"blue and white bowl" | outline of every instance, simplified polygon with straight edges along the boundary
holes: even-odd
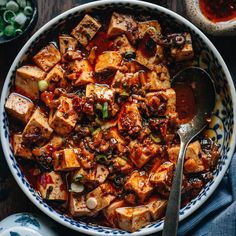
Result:
[[[225,173],[230,163],[234,150],[236,134],[236,106],[234,102],[236,98],[233,82],[229,72],[221,56],[214,46],[203,33],[187,20],[175,13],[162,7],[142,1],[120,0],[109,0],[105,1],[99,1],[79,6],[65,12],[53,19],[36,32],[29,40],[18,54],[10,69],[5,82],[1,98],[1,139],[4,152],[6,159],[12,173],[20,187],[32,202],[45,213],[52,218],[63,225],[80,232],[92,235],[130,235],[128,232],[121,230],[85,223],[81,221],[77,221],[56,211],[44,201],[41,197],[30,185],[21,171],[14,156],[10,143],[8,125],[8,118],[4,106],[14,81],[16,69],[23,64],[25,60],[50,41],[52,37],[65,29],[72,23],[78,22],[86,12],[87,13],[102,10],[131,10],[135,14],[143,14],[154,15],[167,25],[170,25],[180,32],[187,31],[192,34],[195,52],[196,56],[193,65],[202,67],[211,75],[216,85],[217,100],[211,123],[208,128],[208,134],[218,141],[220,145],[220,159],[214,173],[214,177],[195,198],[180,210],[180,220],[183,220],[200,207],[210,196],[219,184]],[[131,234],[132,235],[149,235],[163,229],[163,220],[158,220]]]

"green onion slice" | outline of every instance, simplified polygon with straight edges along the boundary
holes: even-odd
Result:
[[[14,1],[9,1],[6,5],[6,9],[9,10],[14,11],[12,12],[17,12],[19,9],[19,5]]]
[[[158,143],[162,142],[161,141],[160,137],[157,136],[156,138],[152,133],[150,136],[150,138],[151,138],[153,142]]]
[[[16,1],[19,5],[21,8],[25,8],[27,4],[26,1],[27,0],[16,0]]]
[[[92,134],[93,136],[100,132],[101,130],[101,128],[97,128]]]
[[[23,26],[27,20],[27,18],[25,14],[21,12],[15,16],[14,21],[21,26]]]
[[[41,81],[38,81],[38,85],[39,91],[41,91],[42,92],[47,90],[49,85],[47,81],[43,80],[39,80]]]
[[[0,30],[0,36],[1,38],[4,34],[4,32],[1,28]]]
[[[23,33],[24,32],[20,29],[16,29],[15,33],[17,34],[15,35],[19,35]]]
[[[134,51],[129,51],[125,52],[124,56],[127,60],[131,59],[135,59],[136,55]]]
[[[33,13],[33,8],[29,6],[26,6],[24,9],[24,14],[27,16],[31,16]]]
[[[101,110],[101,112],[103,108],[101,104],[100,103],[96,103],[96,109]]]
[[[106,101],[103,105],[102,113],[103,117],[103,119],[107,118],[108,116],[108,104]]]
[[[108,159],[106,155],[102,154],[96,156],[96,161],[98,162],[102,162],[103,163],[107,161]]]
[[[75,182],[81,182],[81,180],[82,180],[84,176],[82,174],[78,174],[75,178]]]
[[[3,18],[6,23],[11,23],[11,22],[14,18],[16,15],[13,11],[9,10],[6,10],[3,14]]]
[[[125,92],[123,92],[119,95],[124,96],[129,96],[129,93],[128,93],[124,91]]]
[[[4,35],[8,37],[14,37],[15,35],[15,31],[16,31],[15,27],[11,25],[7,25],[4,30]]]

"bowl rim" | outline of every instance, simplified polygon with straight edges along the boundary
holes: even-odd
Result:
[[[11,66],[5,80],[1,96],[0,111],[0,115],[1,121],[4,120],[3,114],[5,110],[4,107],[7,96],[8,88],[12,73],[21,58],[25,53],[30,45],[34,42],[36,38],[49,28],[55,23],[58,23],[61,18],[64,18],[71,14],[81,11],[107,4],[130,4],[139,5],[142,7],[148,7],[169,15],[190,28],[198,35],[200,36],[213,53],[218,60],[227,79],[230,95],[232,100],[236,100],[236,94],[233,81],[229,71],[223,59],[218,51],[208,38],[195,26],[189,21],[178,14],[166,8],[155,4],[137,0],[102,0],[79,5],[64,12],[52,19],[34,33],[21,49]],[[29,190],[28,187],[23,184],[17,174],[16,170],[13,168],[12,161],[9,157],[10,155],[10,148],[9,141],[4,136],[3,127],[5,123],[1,122],[1,142],[5,158],[12,173],[17,183],[25,194],[40,210],[59,223],[67,227],[82,233],[93,235],[104,235],[104,232],[99,232],[95,230],[80,228],[65,221],[58,215],[55,214],[41,204],[38,204],[35,198]],[[200,202],[192,206],[190,211],[180,216],[180,221],[187,217],[195,211],[210,197],[221,181],[231,161],[233,155],[236,138],[236,127],[234,124],[233,128],[232,137],[230,141],[230,150],[227,152],[228,160],[223,167],[220,173],[215,180],[211,187],[207,192],[207,194],[202,197]],[[145,228],[141,231],[134,232],[132,235],[147,235],[158,232],[164,227],[162,225],[161,228]],[[233,119],[235,125],[236,123],[236,105],[233,105]],[[131,235],[129,232],[122,234],[116,233],[116,235]]]

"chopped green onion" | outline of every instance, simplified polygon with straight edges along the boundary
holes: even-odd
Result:
[[[9,1],[6,5],[6,9],[9,10],[14,11],[12,12],[17,12],[19,9],[19,5],[14,1]]]
[[[25,16],[26,15],[21,12],[15,16],[14,21],[21,26],[23,26],[27,20],[27,17]]]
[[[29,6],[26,6],[24,9],[24,14],[27,16],[31,16],[33,13],[33,8]]]
[[[122,156],[120,157],[126,161],[128,161],[128,158],[126,156]]]
[[[49,85],[47,81],[43,80],[39,80],[41,81],[38,81],[38,85],[39,91],[41,91],[42,92],[47,90]]]
[[[96,103],[96,109],[101,110],[101,112],[103,108],[101,104],[100,103]]]
[[[96,156],[96,161],[102,163],[106,162],[108,160],[106,155],[101,154]]]
[[[17,34],[15,35],[19,35],[23,33],[24,32],[20,29],[16,29],[15,33]]]
[[[74,178],[75,182],[81,182],[81,180],[82,180],[84,176],[82,174],[78,174],[75,178],[75,180]]]
[[[5,6],[7,2],[7,0],[0,0],[0,6]]]
[[[150,138],[151,138],[153,142],[158,143],[162,142],[161,141],[160,137],[157,136],[156,138],[152,133],[150,136]]]
[[[10,25],[7,25],[4,30],[4,35],[8,37],[12,37],[15,36],[15,30],[16,30],[14,26]]]
[[[14,18],[16,16],[14,12],[10,10],[6,10],[3,14],[3,18],[6,23],[11,23],[11,22]]]
[[[1,28],[0,30],[0,36],[1,38],[4,34],[4,32]]]
[[[100,118],[96,117],[95,120],[96,124],[101,125],[104,123],[98,119]]]
[[[129,93],[128,93],[124,91],[125,92],[123,92],[119,95],[124,96],[129,96]]]
[[[107,118],[108,116],[108,104],[106,101],[103,105],[102,113],[103,117],[103,119]]]
[[[93,136],[100,132],[101,130],[101,128],[97,128],[92,134]]]
[[[84,185],[79,183],[71,183],[71,188],[70,186],[69,192],[80,193],[84,191]]]
[[[129,51],[125,52],[124,56],[127,60],[131,59],[135,59],[136,55],[134,51]]]
[[[21,8],[25,8],[27,3],[26,4],[26,0],[16,0],[16,1],[19,5]]]

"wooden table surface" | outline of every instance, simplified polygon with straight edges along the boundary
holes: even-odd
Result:
[[[0,220],[14,213],[19,212],[23,212],[27,211],[32,212],[40,212],[29,200],[18,186],[12,176],[4,158],[3,150],[0,150]],[[32,33],[32,34],[43,25],[51,19],[61,13],[71,8],[76,6],[91,1],[81,0],[38,0],[39,12],[39,16],[38,21]],[[222,37],[218,38],[214,37],[210,37],[210,38],[220,52],[230,70],[231,74],[236,82],[236,37]],[[10,67],[10,66],[22,45],[28,40],[26,38],[16,43],[2,46],[0,46],[0,92],[2,89],[6,75]],[[180,0],[152,0],[154,1],[149,1],[169,8],[179,13],[179,14],[184,15],[184,10]],[[74,234],[67,231],[67,235],[71,235]]]

